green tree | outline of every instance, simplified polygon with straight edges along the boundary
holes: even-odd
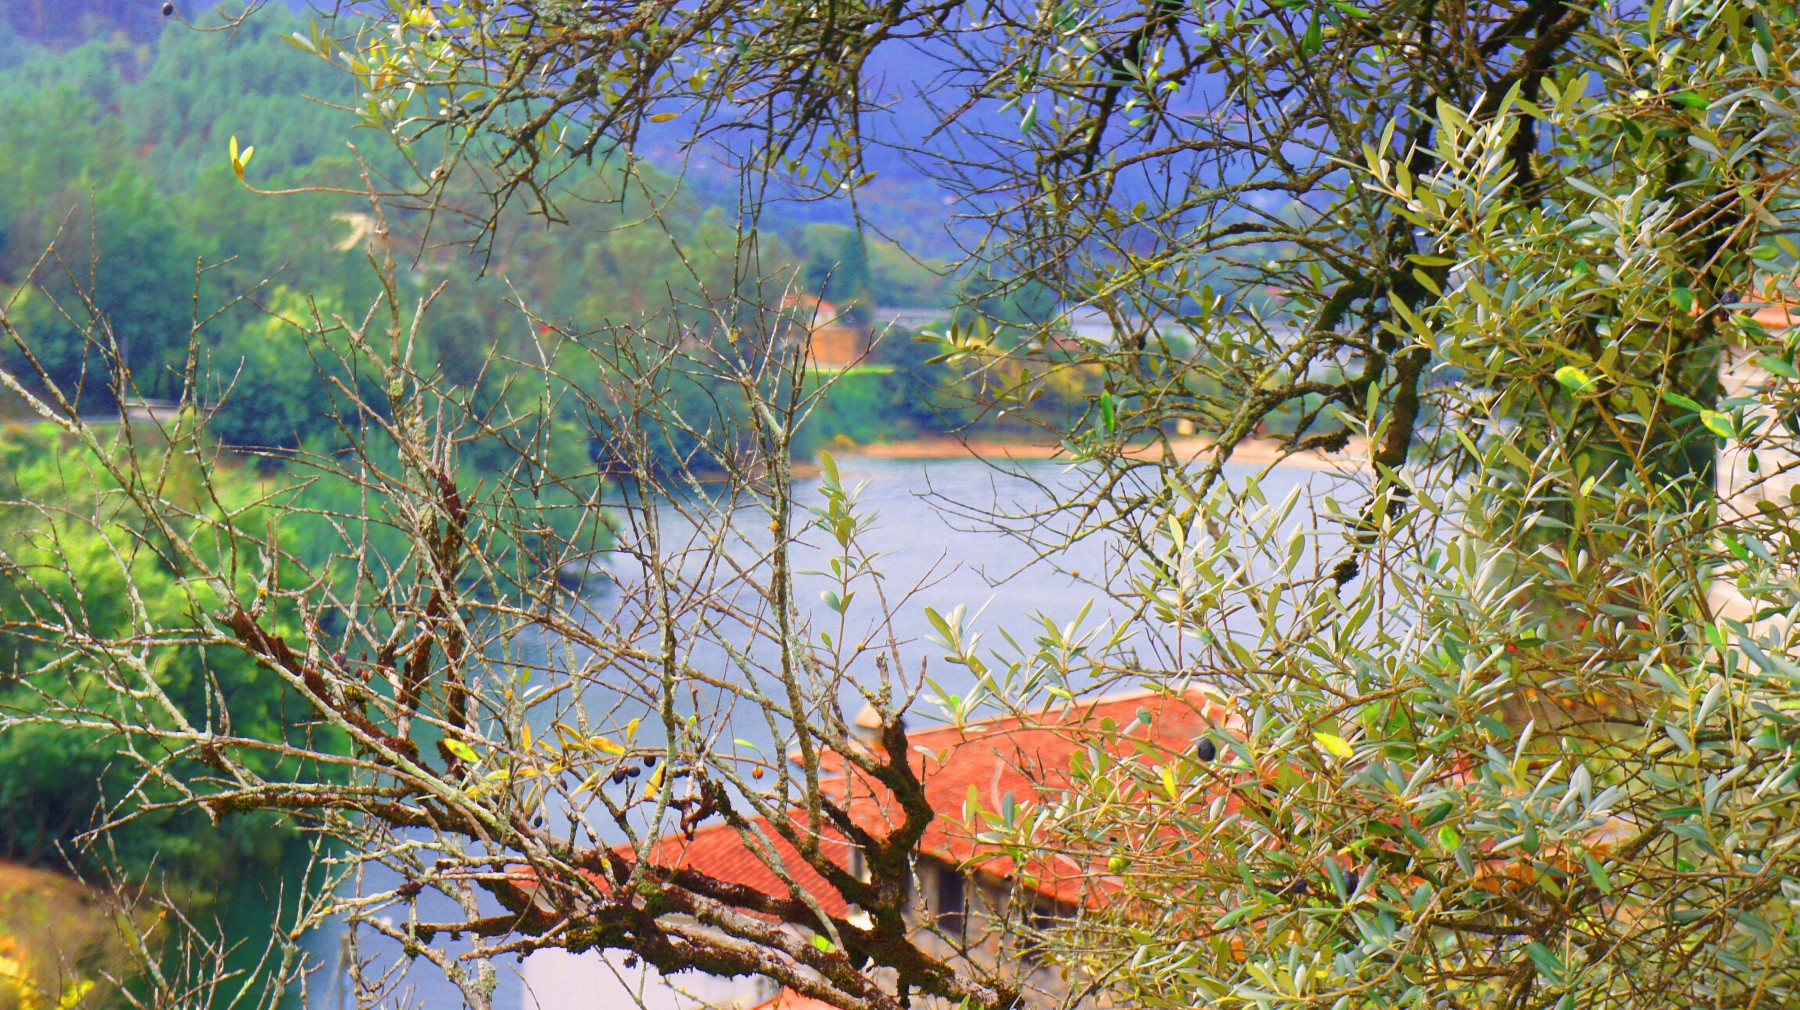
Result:
[[[186,350],[192,320],[191,283],[194,255],[180,234],[167,201],[144,180],[122,175],[94,192],[94,232],[100,236],[92,296],[99,317],[121,349],[124,362],[137,376],[138,385],[150,396],[170,396],[180,388],[181,355]]]
[[[842,225],[812,224],[804,230],[797,245],[805,260],[799,279],[804,291],[837,305],[848,322],[866,326],[872,319],[875,295],[870,267],[862,235],[857,229]]]
[[[297,834],[286,820],[258,814],[214,825],[204,810],[181,801],[212,773],[202,765],[187,765],[146,781],[141,772],[167,760],[166,753],[133,753],[134,738],[109,723],[139,715],[115,695],[121,684],[115,671],[89,666],[63,679],[46,678],[83,634],[126,636],[180,625],[208,604],[209,590],[181,579],[181,566],[158,548],[152,523],[106,505],[119,489],[65,434],[48,425],[11,428],[0,452],[6,474],[0,493],[0,527],[7,545],[0,557],[9,589],[0,599],[0,709],[30,717],[0,733],[0,799],[12,813],[0,828],[0,852],[13,859],[121,871],[142,882],[154,875],[187,894],[212,895],[224,881],[276,865]],[[275,677],[231,650],[186,645],[167,650],[145,674],[170,713],[202,710],[211,698],[226,707],[236,727],[276,745],[314,733],[304,722],[292,723],[297,698]],[[170,458],[164,471],[164,495],[202,514],[252,505],[256,481],[245,474],[203,483],[190,464]],[[259,773],[277,778],[295,771],[272,749],[250,761]],[[48,634],[59,622],[71,638]],[[218,494],[222,500],[200,500],[201,493]]]

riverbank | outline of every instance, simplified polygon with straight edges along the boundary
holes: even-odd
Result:
[[[964,441],[947,435],[861,445],[834,450],[836,456],[902,460],[935,460],[977,458],[1000,461],[1067,459],[1069,454],[1062,445],[977,438]],[[1341,453],[1311,451],[1288,453],[1280,439],[1257,438],[1240,441],[1231,455],[1232,462],[1253,465],[1275,465],[1343,472],[1367,470],[1366,443],[1361,439],[1352,439]],[[1213,452],[1214,443],[1208,438],[1193,436],[1170,439],[1170,448],[1184,465],[1207,460]],[[1125,453],[1129,458],[1150,460],[1160,458],[1162,450],[1160,444],[1130,447]]]
[[[98,894],[76,879],[51,871],[0,861],[0,1007],[79,1007],[108,1003],[107,994],[95,991],[98,981],[105,976],[126,976],[130,964],[115,913],[107,908]]]

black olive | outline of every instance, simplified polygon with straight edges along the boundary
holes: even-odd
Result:
[[[166,2],[162,4],[161,11],[164,17],[172,16],[175,11],[175,6],[173,2]]]
[[[1195,755],[1201,762],[1211,762],[1217,755],[1217,746],[1208,738],[1203,737],[1197,743],[1195,749]]]
[[[1308,897],[1312,892],[1311,882],[1297,876],[1284,883],[1269,889],[1275,894],[1279,896]]]
[[[642,772],[641,768],[632,765],[625,770],[625,774],[630,778],[634,779],[640,776]]]

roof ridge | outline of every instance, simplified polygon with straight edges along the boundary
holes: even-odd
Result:
[[[956,731],[967,732],[970,728],[991,726],[998,727],[1009,721],[1019,723],[1022,729],[1025,720],[1033,717],[1042,718],[1058,713],[1067,714],[1082,708],[1090,709],[1105,705],[1114,705],[1156,696],[1174,699],[1183,699],[1196,695],[1227,708],[1232,698],[1210,685],[1194,684],[1180,692],[1174,692],[1155,685],[1147,685],[1116,694],[1092,698],[1071,698],[1033,713],[1002,713],[983,719],[928,728],[909,732],[909,740],[916,740],[920,735]]]

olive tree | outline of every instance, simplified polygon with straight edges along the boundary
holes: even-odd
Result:
[[[829,480],[816,526],[797,510],[789,465],[807,395],[753,247],[773,195],[859,204],[875,156],[903,154],[956,197],[971,271],[1109,319],[1107,340],[1074,339],[1058,314],[946,331],[941,350],[1014,414],[1069,369],[1105,376],[1080,424],[1057,433],[1087,482],[1044,513],[987,516],[1055,556],[1072,538],[1118,537],[1123,559],[1095,585],[1128,601],[1156,649],[1047,635],[996,654],[946,624],[940,649],[976,679],[950,716],[994,708],[1030,718],[1050,701],[1130,683],[1182,697],[1202,685],[1227,693],[1234,716],[1193,749],[1138,748],[1095,725],[1065,787],[990,813],[980,840],[1019,865],[1053,852],[1081,867],[1095,898],[1062,922],[1033,925],[1083,998],[1161,1005],[1787,1005],[1795,934],[1791,501],[1769,493],[1792,465],[1793,346],[1746,315],[1750,301],[1781,302],[1791,267],[1794,11],[1742,2],[1019,3],[428,4],[389,0],[295,40],[365,81],[364,121],[395,138],[414,171],[382,199],[424,209],[478,245],[499,214],[556,214],[556,178],[597,157],[625,165],[670,137],[743,173],[743,256],[711,325],[564,335],[518,354],[525,375],[498,404],[465,401],[408,356],[415,313],[393,284],[367,319],[342,321],[344,366],[376,370],[386,401],[357,404],[349,459],[320,459],[368,489],[351,516],[404,531],[400,557],[345,547],[352,573],[297,572],[245,513],[180,505],[52,399],[39,402],[98,454],[195,592],[189,630],[98,635],[70,608],[42,617],[77,666],[114,677],[130,717],[75,706],[46,717],[159,741],[145,772],[200,759],[219,773],[185,800],[217,812],[282,809],[389,868],[399,883],[350,902],[352,914],[444,968],[482,1006],[493,956],[551,947],[625,949],[659,967],[760,974],[844,1008],[900,1006],[914,993],[998,1009],[1019,998],[1000,972],[931,955],[903,921],[911,852],[931,818],[901,720],[921,691],[915,642],[826,629],[795,600],[792,544],[804,534],[838,545],[840,577],[877,585],[849,492]],[[241,754],[286,747],[171,708],[154,689],[158,651],[196,644],[242,650],[287,680],[312,717],[350,742],[291,754],[348,777],[259,778]],[[1361,453],[1361,476],[1333,495],[1269,502],[1226,467],[1253,434],[1275,428],[1289,452]],[[722,816],[790,885],[774,895],[645,859],[658,833]],[[635,490],[606,500],[540,449],[569,414],[588,418]],[[675,437],[728,476],[669,529],[648,445]],[[841,755],[901,800],[901,825],[875,836],[818,784],[826,754]],[[594,561],[605,515],[625,592],[607,614],[556,587],[555,570]],[[1719,506],[1711,456],[1721,438],[1751,476],[1749,509]],[[498,483],[467,485],[457,459],[475,433],[509,447]],[[787,870],[787,848],[869,919],[832,916]],[[669,410],[658,383],[703,369],[713,408]],[[777,751],[757,759],[722,735],[732,712],[766,722]],[[873,704],[884,747],[852,744],[844,704]],[[1767,380],[1720,397],[1720,362],[1757,361]],[[461,911],[382,925],[429,888]],[[853,875],[829,853],[831,836],[860,846],[869,872]],[[171,437],[206,455],[199,412]],[[476,178],[486,206],[449,203]],[[930,122],[890,128],[896,102]],[[1197,460],[1177,428],[1207,437]]]
[[[1393,379],[1384,404],[1362,403],[1376,476],[1368,504],[1327,502],[1320,517],[1341,532],[1316,559],[1276,507],[1248,515],[1192,481],[1172,481],[1194,504],[1161,509],[1143,561],[1150,611],[1202,640],[1186,670],[1235,696],[1241,719],[1214,731],[1218,761],[1172,751],[1107,762],[1105,738],[1041,817],[995,823],[1016,850],[1047,846],[1113,867],[1111,912],[1075,922],[1056,936],[1069,963],[1138,1005],[1381,1006],[1785,1006],[1794,999],[1794,628],[1795,344],[1783,308],[1793,297],[1792,11],[1736,5],[1547,6],[1518,59],[1534,59],[1565,24],[1567,52],[1538,73],[1493,76],[1467,101],[1429,94],[1403,115],[1376,118],[1331,167],[1345,198],[1387,216],[1386,291],[1367,299],[1351,271],[1318,270],[1313,315],[1300,315],[1284,347],[1302,348],[1360,311],[1370,345],[1356,357]],[[1229,407],[1237,424],[1257,415],[1257,397],[1289,398],[1316,370],[1199,341],[1238,369],[1250,405]],[[1013,658],[1014,677],[1065,682],[1065,672],[1030,654]],[[1344,402],[1342,384],[1317,384],[1317,403]]]

